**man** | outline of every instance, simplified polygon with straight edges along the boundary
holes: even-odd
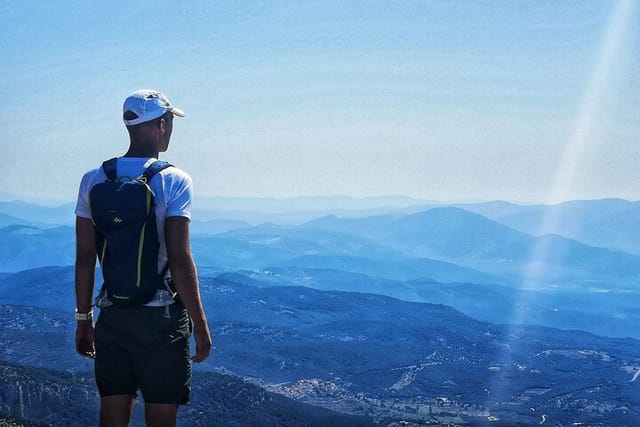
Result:
[[[76,234],[77,246],[75,276],[77,307],[76,350],[80,355],[95,359],[96,382],[101,396],[100,426],[127,426],[134,406],[136,393],[140,390],[145,402],[145,415],[148,426],[175,426],[178,405],[187,403],[190,397],[191,362],[201,362],[208,357],[212,343],[200,296],[197,275],[190,248],[189,227],[192,190],[192,179],[178,168],[169,167],[157,173],[148,183],[155,196],[155,211],[160,247],[158,255],[158,273],[168,263],[167,280],[172,280],[177,296],[168,290],[155,290],[155,295],[149,303],[135,308],[122,308],[111,302],[108,288],[102,292],[96,303],[101,308],[99,318],[94,327],[92,317],[92,300],[97,252],[95,245],[95,231],[90,209],[89,197],[92,186],[106,181],[105,172],[101,166],[86,173],[81,182],[76,210]],[[174,107],[162,92],[142,89],[131,94],[124,102],[123,119],[130,137],[129,148],[125,155],[116,160],[117,177],[139,177],[148,166],[167,150],[172,132],[174,116],[183,117],[185,112]],[[190,359],[189,340],[192,320],[197,353]]]

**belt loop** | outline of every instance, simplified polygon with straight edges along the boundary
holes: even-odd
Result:
[[[172,318],[171,317],[170,312],[170,307],[169,305],[165,305],[164,308],[164,314],[163,316],[168,319]]]

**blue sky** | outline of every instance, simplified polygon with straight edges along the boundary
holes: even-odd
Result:
[[[0,139],[5,155],[2,192],[32,200],[73,201],[82,172],[127,149],[127,136],[121,121],[121,102],[132,91],[141,87],[161,89],[188,115],[176,122],[171,148],[163,157],[192,174],[198,195],[282,197],[339,194],[356,196],[403,195],[435,200],[505,200],[535,202],[614,197],[640,200],[640,5],[632,1],[505,2],[500,1],[228,2],[45,2],[3,2],[0,6],[0,51],[3,67]]]

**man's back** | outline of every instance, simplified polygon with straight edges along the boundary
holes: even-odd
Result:
[[[160,273],[168,261],[165,234],[165,222],[167,217],[180,217],[191,218],[191,209],[193,186],[190,176],[179,168],[173,166],[161,171],[150,180],[148,184],[153,193],[155,206],[154,206],[159,246],[157,268]],[[90,191],[96,185],[104,182],[108,179],[101,165],[90,170],[83,176],[80,186],[78,199],[75,214],[81,217],[91,219],[91,205],[89,199]],[[137,178],[157,159],[153,157],[119,157],[116,164],[116,173],[119,178]],[[170,270],[166,276],[170,277]]]
[[[151,180],[150,185],[156,197],[155,212],[160,249],[155,268],[159,273],[167,263],[177,297],[162,295],[166,291],[158,290],[154,299],[146,305],[121,308],[109,303],[109,287],[107,282],[106,297],[100,300],[100,315],[94,329],[91,306],[97,253],[96,246],[96,229],[92,220],[89,199],[90,189],[107,178],[99,167],[84,174],[80,187],[76,212],[76,283],[77,309],[76,349],[80,355],[95,359],[96,380],[101,397],[100,425],[124,426],[128,424],[137,391],[141,390],[145,403],[145,412],[148,425],[175,425],[178,404],[187,403],[190,395],[191,361],[200,362],[210,355],[211,340],[205,314],[200,297],[197,276],[190,247],[189,228],[192,187],[191,180],[186,173],[174,167],[163,170]],[[160,153],[167,150],[173,127],[173,116],[185,116],[182,111],[172,106],[166,97],[158,91],[140,90],[131,94],[124,102],[123,118],[130,137],[129,149],[125,155],[117,160],[117,175],[136,178]],[[190,359],[189,340],[192,328],[196,343],[196,355]]]

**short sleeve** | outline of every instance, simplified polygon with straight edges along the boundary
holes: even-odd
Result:
[[[179,171],[171,183],[167,204],[166,217],[180,216],[191,219],[191,211],[193,192],[193,183],[191,177],[182,171]]]
[[[89,203],[90,177],[91,173],[86,173],[83,177],[80,184],[76,206],[75,211],[76,216],[89,219],[91,218]]]

